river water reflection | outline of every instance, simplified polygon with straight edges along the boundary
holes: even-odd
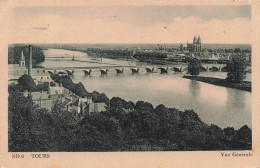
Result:
[[[244,125],[251,127],[251,92],[242,91],[235,89],[222,87],[200,82],[182,78],[182,74],[173,72],[166,74],[155,73],[147,74],[144,69],[138,74],[133,75],[129,69],[125,69],[124,74],[117,75],[115,70],[110,70],[108,75],[101,76],[99,70],[94,70],[91,76],[85,76],[83,71],[78,70],[73,74],[72,78],[74,82],[82,82],[86,89],[91,92],[95,90],[106,94],[109,98],[116,97],[120,97],[128,101],[136,102],[140,100],[152,103],[155,108],[158,104],[163,104],[168,107],[173,107],[181,110],[192,109],[199,114],[200,118],[205,122],[209,124],[215,124],[223,128],[232,126],[237,129]],[[46,58],[46,61],[40,65],[47,67],[51,67],[69,65],[73,67],[82,65],[87,66],[100,66],[100,62],[93,63],[89,62],[80,62],[70,61],[71,56],[68,60],[61,60],[51,61],[51,58]],[[83,60],[87,61],[91,61],[92,58],[83,53],[64,50],[61,51],[57,50],[52,51],[46,50],[44,51],[46,57],[53,57],[62,52],[62,54],[69,52],[74,54],[75,58],[83,57]],[[105,59],[103,63],[120,65],[121,64],[125,65],[130,64],[137,64],[129,61],[121,61]]]

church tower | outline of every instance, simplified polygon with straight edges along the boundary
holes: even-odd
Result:
[[[201,40],[199,35],[198,38],[197,42],[198,50],[196,51],[201,52]]]
[[[197,41],[196,36],[194,36],[193,41],[193,51],[196,52],[197,50],[197,44],[196,46]]]
[[[23,49],[21,52],[20,61],[19,59],[19,64],[21,67],[25,67],[25,58],[23,53]]]

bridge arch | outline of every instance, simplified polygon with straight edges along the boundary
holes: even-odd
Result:
[[[124,72],[124,68],[121,69],[117,68],[115,69],[117,73],[123,73]]]
[[[182,67],[174,67],[171,69],[175,72],[182,72]]]
[[[161,70],[161,74],[164,73],[168,73],[168,67],[164,68],[166,67],[160,67],[162,68],[157,68]]]
[[[212,67],[208,69],[212,72],[216,72],[219,71],[219,68],[215,66]]]
[[[101,75],[107,74],[108,73],[108,69],[100,69]]]
[[[134,74],[139,72],[140,69],[138,68],[131,68],[132,73],[134,73]]]
[[[90,75],[92,71],[92,69],[88,69],[90,70],[83,70],[85,74],[86,75]]]
[[[153,73],[154,71],[154,67],[152,68],[145,68],[147,73]]]
[[[227,72],[227,66],[221,68],[221,72]]]
[[[202,66],[200,66],[200,71],[202,72],[206,72],[208,67],[206,68]]]
[[[73,75],[73,70],[66,70],[67,74],[69,75]]]

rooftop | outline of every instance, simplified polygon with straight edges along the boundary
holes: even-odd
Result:
[[[50,100],[49,94],[46,92],[31,92],[33,102],[34,101],[36,101],[40,99],[45,100]]]

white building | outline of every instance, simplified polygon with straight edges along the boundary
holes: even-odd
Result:
[[[49,111],[51,111],[51,107],[52,107],[50,96],[47,92],[42,92],[43,91],[39,92],[31,92],[32,100],[36,106],[37,104],[39,108],[44,108],[48,110]]]
[[[36,84],[47,82],[51,82],[52,80],[50,76],[49,72],[45,71],[45,69],[43,69],[37,68],[39,69],[34,69],[33,68],[32,73],[31,75],[33,79]]]
[[[64,98],[61,105],[64,110],[71,111],[69,112],[75,111],[79,114],[90,114],[90,115],[95,113],[99,113],[103,111],[106,111],[107,105],[104,103],[93,103],[92,101],[92,97],[90,96],[86,97],[88,98],[83,98],[79,97],[79,98],[72,97],[68,97]]]
[[[107,105],[104,103],[91,103],[87,105],[85,109],[87,114],[91,114],[90,115],[95,113],[99,113],[103,111],[106,111]]]
[[[11,83],[16,83],[21,76],[28,73],[28,71],[25,64],[25,58],[23,52],[24,51],[21,51],[21,55],[20,57],[19,64],[8,64],[8,81],[9,85]]]

